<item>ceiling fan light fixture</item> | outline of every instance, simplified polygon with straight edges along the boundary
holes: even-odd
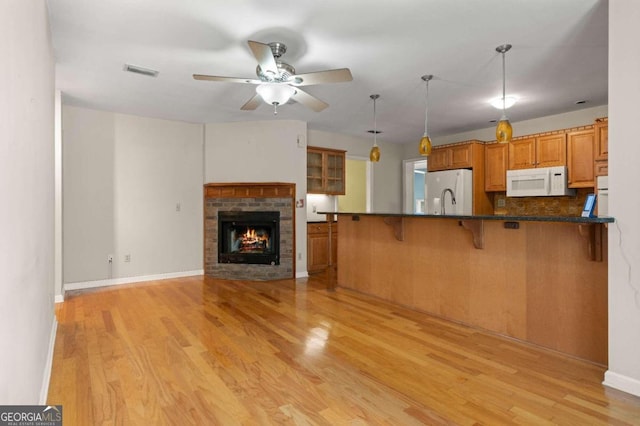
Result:
[[[424,134],[419,143],[419,151],[420,155],[425,156],[430,156],[432,149],[432,143],[430,138],[428,135],[428,96],[429,82],[433,77],[433,75],[425,75],[420,78],[426,83],[425,108],[425,127]]]
[[[510,142],[512,138],[513,130],[506,113],[506,83],[505,60],[505,53],[510,50],[512,46],[509,44],[499,45],[495,50],[502,55],[502,94],[501,102],[502,100],[502,108],[503,114],[496,128],[496,139],[498,143],[506,143]]]
[[[290,98],[295,94],[296,90],[292,87],[286,84],[272,83],[264,83],[257,86],[256,91],[268,105],[282,105],[289,101]]]
[[[377,144],[377,135],[378,133],[376,123],[376,100],[381,96],[378,94],[374,94],[369,96],[373,101],[373,119],[374,127],[373,132],[374,138],[374,142],[370,152],[370,158],[369,156],[371,162],[379,162],[381,153],[379,148]]]

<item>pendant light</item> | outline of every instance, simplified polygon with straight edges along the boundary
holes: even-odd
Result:
[[[379,162],[380,158],[380,150],[377,144],[377,135],[378,133],[376,125],[376,100],[381,96],[378,94],[374,94],[369,96],[373,101],[373,118],[374,128],[372,132],[374,136],[374,143],[371,149],[370,154],[370,158],[369,156],[371,162]]]
[[[426,86],[425,119],[425,127],[424,134],[419,143],[419,151],[420,155],[425,156],[430,156],[432,149],[432,145],[430,137],[428,135],[428,94],[429,82],[433,77],[433,75],[425,75],[420,78],[426,82]]]
[[[502,54],[502,68],[503,72],[502,85],[502,107],[503,113],[496,128],[496,140],[500,143],[507,143],[511,141],[513,129],[506,115],[506,94],[505,83],[506,79],[505,72],[505,53],[510,50],[512,46],[509,43],[496,47],[496,51]]]

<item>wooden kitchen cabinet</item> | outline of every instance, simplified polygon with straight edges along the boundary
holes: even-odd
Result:
[[[508,170],[518,169],[531,168],[535,167],[535,150],[536,137],[533,138],[529,138],[513,141],[509,143],[508,156],[509,157],[508,164]]]
[[[595,167],[594,176],[604,176],[608,175],[608,118],[598,118],[594,125],[594,141],[595,145],[594,150]]]
[[[434,147],[431,154],[429,155],[427,163],[429,172],[465,168],[474,168],[474,142],[460,144],[440,147]]]
[[[444,148],[432,148],[432,151],[428,158],[428,171],[436,171],[447,170],[449,166],[450,162],[450,158],[451,150]]]
[[[313,147],[307,147],[307,193],[311,193],[335,195],[345,195],[345,167],[346,151],[325,148]]]
[[[509,145],[502,143],[494,143],[485,145],[485,192],[502,192],[506,191],[506,172],[508,164],[508,151]]]
[[[570,132],[567,135],[567,158],[568,186],[571,188],[595,187],[594,157],[595,139],[594,129],[580,131]]]
[[[512,170],[517,169],[558,166],[565,166],[567,161],[566,133],[555,134],[526,138],[510,142],[509,150],[509,162],[508,169]]]
[[[431,154],[427,158],[427,168],[429,172],[458,169],[471,169],[473,172],[473,205],[472,210],[473,214],[493,214],[493,208],[492,203],[485,189],[485,143],[477,140],[471,140],[448,145],[434,147]]]
[[[329,263],[329,247],[328,242],[329,236],[328,223],[307,223],[307,269],[309,273],[312,273],[325,271]],[[331,260],[333,265],[337,265],[337,222],[333,222],[331,227],[332,229]]]

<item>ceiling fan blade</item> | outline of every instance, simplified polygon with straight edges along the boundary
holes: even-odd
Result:
[[[267,44],[249,40],[248,43],[251,49],[253,54],[258,62],[263,73],[267,74],[271,74],[274,76],[278,76],[279,72],[271,47]]]
[[[254,110],[259,106],[262,101],[262,99],[260,95],[256,93],[254,96],[241,107],[241,110]]]
[[[292,97],[293,100],[302,104],[316,112],[320,112],[329,106],[328,104],[300,89],[296,87],[296,93]]]
[[[225,82],[238,83],[260,84],[263,82],[259,79],[241,78],[227,77],[215,76],[207,75],[193,74],[193,78],[196,80],[213,81]]]
[[[329,83],[335,83],[351,81],[353,80],[352,74],[348,68],[341,68],[343,69],[338,69],[314,72],[302,74],[298,74],[293,77],[289,83],[295,86],[302,86]]]

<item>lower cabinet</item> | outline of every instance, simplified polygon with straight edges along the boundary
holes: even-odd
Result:
[[[327,223],[307,223],[307,267],[308,273],[315,273],[325,271],[329,264],[329,231]],[[337,260],[337,223],[332,223],[331,261],[334,266]]]

